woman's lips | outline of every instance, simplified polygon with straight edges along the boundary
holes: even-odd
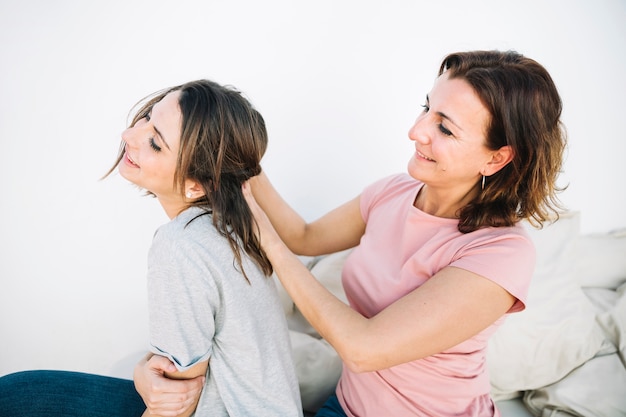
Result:
[[[423,154],[419,151],[416,151],[416,154],[419,158],[424,159],[428,161],[435,162],[435,160],[431,158],[430,158]]]
[[[139,167],[139,165],[135,163],[133,159],[132,159],[128,153],[129,152],[125,152],[124,157],[124,161],[128,164],[134,167]]]

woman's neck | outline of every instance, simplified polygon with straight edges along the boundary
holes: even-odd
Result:
[[[164,198],[157,196],[159,202],[170,220],[176,217],[183,211],[189,206],[179,198],[170,199]]]
[[[437,189],[424,184],[419,191],[413,203],[414,207],[426,213],[437,217],[454,219],[458,219],[460,209],[471,202],[476,197],[476,190],[472,188],[466,191],[461,192],[457,190],[446,189],[442,190]]]

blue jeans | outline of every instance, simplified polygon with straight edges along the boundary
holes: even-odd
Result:
[[[0,377],[0,417],[135,417],[140,417],[146,408],[141,398],[135,389],[133,381],[129,380],[76,372],[38,370],[18,372]]]
[[[314,417],[347,417],[341,406],[338,401],[336,394],[332,394],[324,404],[317,412]]]

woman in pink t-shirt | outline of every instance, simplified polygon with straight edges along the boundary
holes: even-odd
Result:
[[[243,189],[259,225],[262,245],[285,288],[308,321],[336,350],[345,364],[335,395],[319,411],[317,416],[500,416],[489,394],[489,381],[485,361],[486,343],[506,314],[523,310],[534,264],[534,247],[519,222],[526,219],[539,226],[559,212],[556,183],[566,142],[560,119],[562,103],[550,75],[540,64],[515,52],[475,51],[449,54],[441,64],[437,78],[408,136],[416,145],[406,173],[387,177],[366,188],[362,194],[313,222],[307,224],[278,194],[264,174],[252,179]],[[342,278],[349,306],[336,298],[315,279],[295,255],[326,254],[354,247],[344,266]],[[136,371],[147,376],[157,365],[143,364]]]

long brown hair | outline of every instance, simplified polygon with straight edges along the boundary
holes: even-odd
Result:
[[[273,269],[254,232],[254,222],[252,214],[243,196],[241,188],[245,181],[261,172],[260,161],[266,150],[268,141],[265,123],[262,116],[240,92],[229,86],[223,86],[208,80],[197,80],[160,91],[139,102],[130,127],[149,114],[153,106],[173,91],[180,91],[179,104],[182,116],[180,146],[174,178],[174,184],[183,194],[185,179],[192,179],[202,185],[205,196],[191,202],[189,206],[197,206],[212,214],[212,221],[217,230],[228,240],[239,268],[247,280],[242,262],[242,250],[256,263],[267,276],[272,275]],[[124,143],[122,143],[115,164],[105,176],[113,172],[123,158],[124,152]]]
[[[513,160],[498,172],[486,178],[484,187],[475,200],[461,209],[458,229],[464,233],[488,226],[511,226],[520,220],[526,219],[539,228],[545,222],[557,218],[562,207],[557,197],[557,193],[564,190],[555,185],[561,170],[566,142],[566,133],[561,121],[562,102],[552,78],[544,67],[535,61],[513,51],[473,51],[451,54],[443,59],[438,75],[446,72],[450,78],[463,79],[471,85],[491,114],[491,121],[487,129],[486,146],[493,151],[508,145],[514,150]]]

